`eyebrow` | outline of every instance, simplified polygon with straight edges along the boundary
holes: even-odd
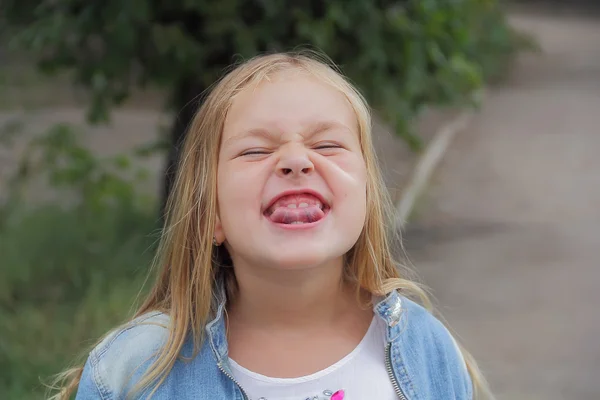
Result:
[[[321,121],[311,124],[306,131],[305,139],[316,135],[331,129],[342,129],[352,133],[352,130],[347,126],[339,122],[331,120],[327,120],[325,121]],[[252,128],[252,129],[243,131],[238,133],[226,140],[224,144],[227,143],[249,137],[263,137],[267,139],[272,139],[273,135],[272,132],[265,128]]]

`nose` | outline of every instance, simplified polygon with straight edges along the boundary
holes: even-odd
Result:
[[[290,149],[283,153],[276,167],[276,172],[279,176],[286,177],[295,177],[304,175],[308,175],[313,172],[314,166],[312,162],[309,158],[307,152],[299,149]]]

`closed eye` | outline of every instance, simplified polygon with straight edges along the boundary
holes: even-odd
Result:
[[[263,149],[250,149],[252,150],[248,150],[241,153],[240,156],[253,155],[263,155],[270,154],[270,151]]]
[[[328,143],[324,144],[320,144],[314,147],[314,149],[328,149],[343,148],[341,145],[333,143]]]

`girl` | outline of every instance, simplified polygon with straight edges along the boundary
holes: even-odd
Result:
[[[446,328],[425,309],[408,298],[415,297],[428,306],[424,290],[402,276],[392,258],[393,219],[372,146],[370,114],[364,99],[338,72],[316,58],[298,54],[275,54],[254,58],[227,74],[206,98],[189,129],[157,257],[160,273],[153,289],[133,320],[109,334],[90,352],[85,367],[63,372],[64,387],[53,399],[66,399],[77,389],[77,399],[172,399],[333,400],[452,399],[489,398],[489,392],[474,362],[459,347]]]

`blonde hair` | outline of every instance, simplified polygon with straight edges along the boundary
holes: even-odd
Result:
[[[358,121],[360,139],[367,172],[367,214],[364,228],[356,244],[346,256],[346,277],[357,284],[357,296],[361,290],[382,296],[398,288],[405,295],[415,298],[431,311],[431,303],[424,289],[401,272],[393,257],[396,229],[393,209],[380,172],[371,136],[371,115],[365,99],[324,56],[313,53],[281,53],[258,56],[238,66],[221,79],[206,98],[190,125],[183,149],[174,187],[167,205],[166,223],[154,263],[159,270],[159,275],[150,293],[133,318],[151,311],[160,311],[170,315],[169,335],[155,362],[133,390],[145,390],[154,385],[154,390],[163,382],[177,359],[188,334],[193,335],[196,351],[200,348],[203,338],[203,329],[210,317],[217,272],[224,272],[228,295],[234,294],[236,286],[232,268],[222,268],[229,261],[226,252],[222,247],[217,250],[212,244],[217,208],[216,176],[221,134],[228,110],[236,94],[248,87],[259,83],[282,70],[295,69],[308,73],[344,94],[354,110]],[[75,391],[82,372],[82,366],[65,371],[59,375],[54,386],[58,391],[50,400],[66,400]],[[475,398],[492,398],[488,387],[473,358],[461,348],[473,383]]]

